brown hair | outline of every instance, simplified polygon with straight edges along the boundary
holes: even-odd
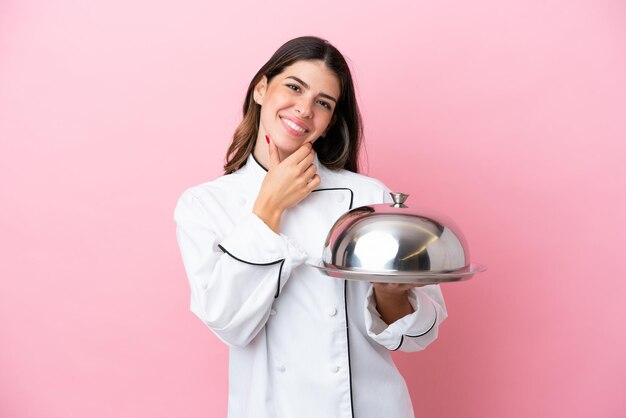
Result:
[[[326,40],[312,36],[305,36],[290,40],[280,47],[255,75],[249,85],[243,105],[243,119],[235,131],[226,155],[225,174],[231,173],[245,165],[248,157],[254,148],[260,121],[260,106],[253,100],[254,88],[265,74],[268,82],[275,76],[297,61],[306,60],[321,60],[332,71],[336,74],[340,82],[340,95],[334,110],[333,121],[325,136],[314,142],[313,146],[321,163],[332,170],[343,169],[358,173],[358,159],[363,131],[361,117],[357,104],[351,72],[343,55]]]

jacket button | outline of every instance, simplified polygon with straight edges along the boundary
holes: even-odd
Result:
[[[277,312],[275,311],[277,310],[271,309],[270,311],[270,315],[273,316],[275,316]]]
[[[278,364],[277,367],[276,367],[279,372],[284,372],[286,371],[286,367],[282,364]]]
[[[329,307],[327,311],[328,315],[331,317],[335,316],[337,313],[337,309],[334,307]]]
[[[239,200],[239,204],[240,206],[244,206],[246,203],[246,199],[244,198],[240,198]]]
[[[330,368],[331,373],[333,373],[334,374],[339,372],[340,368],[340,366],[336,365],[332,366]]]

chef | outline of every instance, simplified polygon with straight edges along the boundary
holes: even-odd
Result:
[[[191,291],[191,311],[229,347],[229,418],[411,418],[415,416],[404,380],[391,360],[390,351],[420,351],[437,338],[438,326],[448,316],[439,286],[384,284],[334,279],[305,264],[306,259],[320,259],[327,234],[338,218],[353,207],[391,201],[386,187],[378,180],[358,174],[358,156],[362,127],[349,68],[340,52],[328,42],[316,37],[299,37],[281,46],[251,81],[245,98],[243,119],[228,150],[224,176],[186,189],[178,200],[175,211],[177,238]]]

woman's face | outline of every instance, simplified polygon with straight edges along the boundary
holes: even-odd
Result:
[[[264,142],[266,133],[278,148],[283,158],[297,150],[300,146],[307,142],[313,142],[325,133],[331,122],[340,92],[340,82],[336,75],[319,59],[309,61],[298,61],[284,69],[282,73],[276,75],[268,84],[266,76],[255,87],[255,101],[261,105],[261,113],[258,139]]]

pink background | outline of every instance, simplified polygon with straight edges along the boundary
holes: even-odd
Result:
[[[374,2],[350,1],[219,3],[133,0],[75,1],[4,0],[0,5],[0,417],[225,417],[227,392],[227,350],[189,311],[189,291],[174,236],[173,208],[183,189],[219,175],[225,149],[238,120],[246,84],[277,47],[292,37],[311,33],[329,39],[351,59],[365,121],[369,173],[395,189],[412,193],[411,201],[444,211],[461,225],[471,244],[474,260],[489,266],[489,271],[471,281],[443,286],[450,316],[440,330],[440,339],[422,353],[395,355],[409,386],[419,417],[625,417],[626,409],[625,197],[626,193],[626,4],[622,1],[588,0],[511,0]]]

